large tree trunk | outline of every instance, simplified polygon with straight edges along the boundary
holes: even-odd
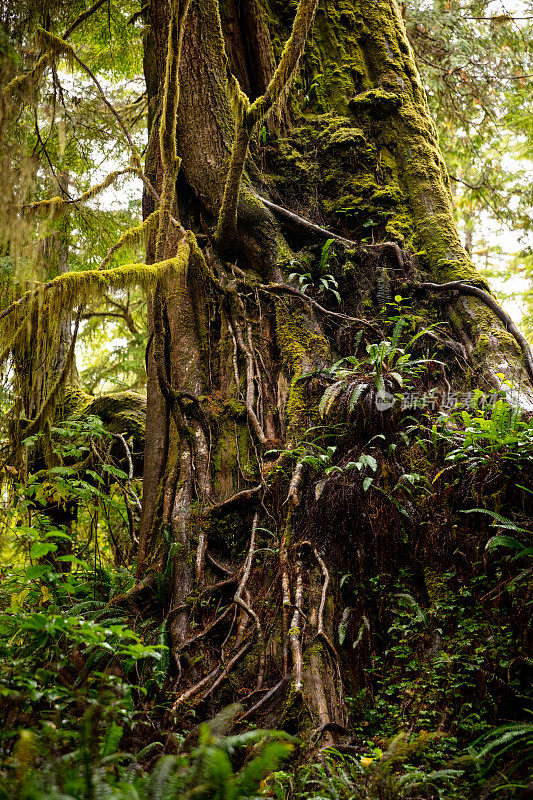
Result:
[[[345,723],[344,693],[362,679],[351,653],[361,621],[371,614],[364,608],[343,610],[341,576],[349,573],[363,581],[370,564],[387,563],[389,572],[410,561],[396,508],[377,494],[363,492],[361,476],[326,482],[302,463],[310,428],[320,423],[318,404],[328,383],[321,372],[341,356],[356,355],[361,342],[379,341],[379,325],[360,321],[363,316],[378,318],[387,293],[400,293],[425,309],[427,319],[450,322],[455,339],[448,339],[447,364],[433,378],[456,388],[463,385],[456,352],[492,387],[496,368],[506,373],[517,368],[521,356],[514,340],[478,299],[455,297],[433,305],[410,288],[415,280],[464,280],[484,286],[460,242],[454,221],[446,171],[399,10],[394,0],[343,2],[318,9],[300,65],[300,77],[259,138],[252,139],[238,198],[236,230],[222,237],[218,215],[231,192],[225,181],[239,146],[245,154],[250,132],[238,124],[242,110],[228,66],[252,100],[264,92],[281,56],[270,33],[291,32],[292,15],[284,4],[237,1],[227,4],[221,21],[216,0],[193,0],[173,39],[166,0],[152,0],[146,18],[145,71],[150,107],[147,175],[164,198],[172,166],[168,125],[175,76],[168,72],[167,43],[181,51],[175,135],[180,166],[168,211],[189,233],[172,223],[148,245],[149,262],[178,258],[149,300],[148,394],[143,509],[137,577],[161,574],[165,578],[176,710],[181,715],[193,704],[244,699],[245,714],[272,711],[272,720],[300,730],[320,729],[326,743]],[[301,220],[302,216],[356,242],[371,233],[372,243],[338,247],[335,263],[343,300],[340,310],[315,293],[326,313],[298,294],[298,283],[286,286],[292,258],[312,265],[300,271],[316,273],[325,236]],[[373,410],[365,423],[352,415],[336,442],[335,464],[355,460],[372,434],[392,427],[393,414]],[[269,210],[260,195],[300,216]],[[144,196],[145,217],[155,209],[153,192]],[[335,632],[341,622],[347,630],[341,653]],[[387,458],[379,453],[379,471],[386,476]],[[400,453],[393,468],[402,472]]]

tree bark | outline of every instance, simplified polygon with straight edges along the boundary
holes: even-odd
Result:
[[[308,479],[303,459],[319,420],[318,405],[328,383],[323,372],[342,355],[356,355],[362,334],[372,341],[372,324],[361,320],[365,308],[379,318],[376,280],[382,294],[403,285],[402,293],[419,280],[464,280],[483,285],[457,235],[445,166],[398,7],[393,0],[339,2],[334,9],[319,9],[304,52],[298,56],[302,78],[278,102],[285,127],[269,121],[266,146],[239,137],[239,125],[253,99],[266,92],[276,71],[268,24],[289,33],[292,20],[272,2],[266,15],[260,3],[230,2],[221,20],[217,0],[192,0],[186,17],[179,69],[179,100],[175,131],[179,170],[171,210],[177,222],[166,233],[164,257],[173,259],[182,245],[188,248],[187,264],[160,282],[149,302],[148,393],[144,491],[137,572],[139,580],[150,570],[168,577],[166,607],[172,637],[174,709],[183,715],[190,704],[221,703],[245,694],[245,707],[268,715],[272,698],[292,681],[275,721],[309,733],[320,729],[327,744],[345,724],[344,686],[358,680],[345,648],[340,654],[334,644],[342,615],[340,574],[361,572],[356,543],[365,526],[399,532],[398,516],[387,502],[370,507],[357,478],[349,486],[350,499],[331,506],[341,487],[314,474]],[[451,323],[459,342],[451,342],[490,383],[503,358],[508,373],[521,361],[516,344],[482,303],[461,298],[431,311]],[[302,294],[288,278],[298,260],[321,260],[317,227],[299,231],[266,208],[260,193],[355,242],[340,252],[344,297],[341,314]],[[158,193],[164,193],[168,158],[161,125],[169,86],[167,56],[169,18],[165,1],[153,0],[148,8],[144,66],[150,107],[147,174]],[[242,144],[243,180],[237,185],[236,232],[223,246],[216,234],[235,139]],[[361,449],[363,430],[346,428],[336,444],[339,462]],[[346,530],[345,542],[331,537],[327,514]],[[150,264],[164,256],[154,236],[147,251]],[[461,385],[460,371],[451,362],[443,380]],[[144,193],[144,217],[154,211],[154,197]],[[396,567],[406,555],[401,546],[390,557]],[[384,418],[374,413],[373,431],[383,430]],[[370,221],[374,241],[360,244]],[[201,643],[202,663],[190,655]],[[257,703],[262,691],[269,702]]]

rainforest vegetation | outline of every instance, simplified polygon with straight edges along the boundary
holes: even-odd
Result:
[[[0,560],[0,798],[7,800],[143,800],[252,798],[354,800],[533,798],[533,417],[532,297],[533,12],[526,2],[509,7],[490,0],[261,0],[0,0]],[[502,310],[512,294],[520,319]]]

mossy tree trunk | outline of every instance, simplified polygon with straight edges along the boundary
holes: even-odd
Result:
[[[143,512],[140,534],[138,578],[163,576],[173,666],[169,682],[180,717],[193,705],[243,699],[246,714],[270,713],[271,721],[301,730],[319,729],[326,743],[345,725],[344,693],[361,679],[350,648],[361,640],[355,610],[343,608],[342,574],[365,580],[365,563],[387,561],[394,571],[407,556],[395,506],[363,492],[361,476],[338,483],[307,469],[305,444],[318,435],[324,445],[332,442],[317,409],[329,381],[323,370],[378,337],[384,292],[410,294],[413,281],[459,279],[482,283],[460,241],[454,222],[446,171],[398,6],[388,0],[320,4],[313,23],[315,4],[301,0],[292,37],[295,4],[233,0],[220,9],[216,0],[194,0],[188,4],[152,0],[146,13],[145,72],[149,98],[148,177],[166,205],[167,227],[159,229],[148,247],[148,260],[176,259],[175,269],[154,289],[149,304],[148,393]],[[507,373],[520,363],[518,348],[483,305],[473,298],[423,306],[432,321],[450,321],[457,343],[450,339],[449,364],[436,370],[433,380],[465,385],[453,353],[460,352],[482,379],[494,386],[495,366]],[[273,215],[260,196],[330,229],[360,245],[340,246],[325,272],[335,271],[343,299],[339,309],[331,291],[305,298],[296,283],[287,284],[289,272],[319,274],[324,237],[296,217]],[[341,419],[333,465],[355,458],[371,434],[391,427],[393,418],[374,411],[364,425]],[[145,218],[157,207],[153,192],[144,192]],[[227,171],[240,177],[239,151],[245,160],[242,180],[232,186]],[[218,213],[238,197],[236,214]],[[387,463],[382,454],[378,469],[387,482]],[[296,63],[300,73],[288,92]],[[346,630],[339,645],[338,626]]]

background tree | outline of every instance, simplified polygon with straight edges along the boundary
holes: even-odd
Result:
[[[487,277],[498,278],[494,288],[505,293],[497,296],[512,300],[523,310],[522,325],[530,335],[529,253],[531,246],[531,197],[530,193],[531,151],[530,109],[532,72],[531,57],[531,13],[527,4],[520,4],[511,10],[493,3],[449,4],[422,7],[414,3],[405,11],[408,34],[416,55],[433,117],[437,120],[441,146],[452,181],[457,219],[467,248],[472,253],[476,264]],[[510,289],[506,283],[510,274],[515,276]]]

